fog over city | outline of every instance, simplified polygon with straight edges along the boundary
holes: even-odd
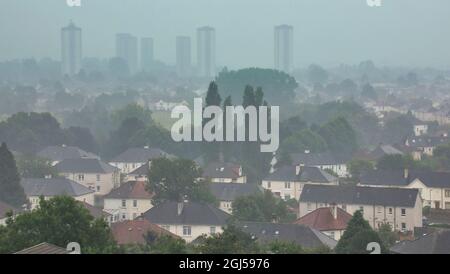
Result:
[[[450,2],[446,0],[384,0],[381,7],[369,7],[365,0],[159,0],[81,0],[82,7],[69,8],[65,0],[0,0],[0,60],[30,57],[40,58],[44,57],[59,58],[59,31],[71,18],[76,25],[83,29],[83,56],[108,58],[114,55],[114,39],[116,33],[125,32],[141,37],[153,37],[155,58],[169,64],[175,64],[175,37],[179,35],[195,36],[196,27],[207,25],[216,28],[217,50],[217,65],[236,69],[250,66],[273,67],[273,25],[288,24],[294,26],[295,67],[305,67],[311,63],[317,63],[327,67],[342,64],[354,64],[369,58],[379,65],[449,68],[450,55],[447,50],[450,46],[450,29],[442,27],[450,25]]]

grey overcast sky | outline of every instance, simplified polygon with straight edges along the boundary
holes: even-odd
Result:
[[[60,28],[72,20],[83,29],[83,57],[110,57],[114,55],[114,37],[116,32],[129,32],[139,37],[146,36],[155,38],[155,58],[171,64],[175,61],[175,35],[190,35],[193,39],[193,60],[195,60],[195,31],[198,26],[209,25],[216,28],[217,50],[217,63],[232,68],[253,66],[273,67],[273,26],[280,24],[290,24],[294,26],[295,56],[295,65],[301,68],[315,62],[328,67],[343,63],[356,64],[362,60],[371,59],[378,65],[450,68],[450,0],[382,0],[382,7],[369,7],[365,0],[82,0],[82,7],[69,8],[64,0],[0,0],[0,60],[33,57],[37,58],[48,57],[60,59]]]

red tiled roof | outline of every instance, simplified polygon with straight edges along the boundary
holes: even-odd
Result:
[[[131,220],[115,223],[111,225],[113,236],[114,238],[119,245],[130,244],[146,244],[145,235],[150,231],[159,235],[165,235],[179,238],[178,236],[156,225],[151,223],[145,219],[137,219],[135,220]]]
[[[151,199],[154,195],[146,190],[146,183],[141,181],[130,181],[132,182],[127,182],[121,185],[120,187],[113,190],[107,195],[104,197],[107,199]]]
[[[314,228],[321,231],[340,230],[345,230],[349,221],[352,217],[352,215],[348,213],[341,208],[337,207],[337,219],[334,218],[332,212],[332,208],[328,207],[324,208],[319,208],[305,215],[294,222],[295,224],[299,224]]]

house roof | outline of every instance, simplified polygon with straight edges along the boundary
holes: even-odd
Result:
[[[390,249],[392,253],[403,254],[450,254],[450,230],[438,230],[436,231],[421,237],[413,241],[403,241],[395,245]]]
[[[142,163],[147,162],[154,159],[164,157],[174,157],[160,149],[156,148],[151,148],[143,147],[141,148],[130,148],[128,149],[111,160],[110,162],[115,163]]]
[[[99,157],[93,153],[87,152],[77,147],[72,146],[68,146],[62,145],[64,146],[49,146],[43,149],[37,153],[37,156],[55,161],[61,161],[65,159],[82,158],[94,158],[98,159]]]
[[[265,243],[275,241],[294,242],[306,248],[315,248],[325,246],[332,248],[336,246],[337,242],[326,235],[315,229],[306,226],[294,224],[273,223],[259,222],[239,222],[239,227],[244,231],[257,238],[261,242]]]
[[[133,181],[124,183],[119,187],[115,189],[114,189],[108,194],[103,198],[107,199],[150,199],[154,196],[146,190],[146,184],[145,182],[137,181]]]
[[[417,179],[421,181],[422,183],[428,187],[437,188],[446,188],[450,187],[450,172],[419,171],[415,170],[409,170],[405,179],[405,171],[396,171],[376,170],[372,170],[374,171],[369,171],[362,174],[360,180],[361,184],[367,185],[388,186],[406,186],[413,182],[413,181]]]
[[[113,215],[109,213],[100,208],[98,208],[85,202],[80,202],[89,212],[93,217],[97,219],[111,216]]]
[[[249,183],[210,183],[210,189],[213,195],[220,201],[234,201],[236,198],[262,192],[262,189],[257,184]]]
[[[403,155],[403,152],[391,145],[386,145],[380,144],[380,145],[370,152],[368,156],[373,159],[378,159],[384,157],[382,156],[391,155]]]
[[[112,233],[114,238],[119,245],[132,244],[146,244],[146,240],[145,237],[148,232],[152,232],[159,236],[165,235],[174,237],[179,238],[178,236],[162,228],[157,225],[151,223],[145,219],[137,219],[135,220],[129,220],[121,222],[113,223],[111,226]]]
[[[435,147],[439,145],[446,144],[450,142],[450,138],[449,137],[441,136],[412,136],[414,137],[409,137],[407,140],[408,146],[417,148],[420,147]]]
[[[11,211],[14,213],[17,212],[21,211],[20,210],[4,202],[0,201],[0,219],[1,219],[5,218],[6,214],[7,213]]]
[[[239,171],[240,171],[241,166],[236,164],[230,163],[226,163],[212,162],[207,165],[203,170],[203,175],[201,175],[205,178],[229,178],[236,179],[240,177]]]
[[[300,174],[296,175],[296,166],[282,166],[274,171],[274,172],[268,175],[264,180],[267,181],[279,181],[302,182],[306,182],[327,183],[336,182],[338,179],[325,171],[317,167],[311,166],[307,166],[301,167]]]
[[[418,189],[411,189],[387,187],[373,187],[351,186],[319,185],[310,185],[306,184],[304,187],[300,196],[300,202],[315,202],[333,204],[333,203],[348,204],[377,205],[399,207],[413,207],[415,206],[418,193]]]
[[[88,194],[94,192],[94,191],[80,184],[68,179],[62,178],[54,178],[50,179],[38,178],[25,178],[21,180],[21,185],[23,186],[26,196],[46,196],[46,197],[50,196],[66,195],[76,197]]]
[[[182,207],[181,214],[178,214],[178,203],[173,201],[166,201],[150,209],[142,215],[146,219],[155,224],[177,224],[200,225],[212,225],[221,226],[226,224],[226,220],[232,216],[230,215],[212,205],[194,202],[184,202]]]
[[[78,158],[76,159],[66,159],[60,162],[55,166],[58,172],[65,173],[85,173],[102,174],[106,174],[115,172],[118,169],[97,159]]]
[[[128,174],[128,175],[141,176],[148,176],[150,167],[148,163],[145,164],[134,170],[129,173]]]
[[[320,231],[345,230],[349,221],[353,216],[342,209],[338,207],[336,207],[337,214],[337,218],[334,218],[332,211],[333,209],[329,207],[324,208],[319,208],[309,213],[298,219],[293,223],[299,224],[314,228]]]
[[[293,164],[296,165],[302,164],[306,166],[330,165],[344,164],[350,160],[350,158],[346,156],[342,155],[334,155],[330,152],[325,152],[321,153],[294,153],[290,154],[291,159]]]
[[[69,254],[71,253],[64,248],[60,247],[59,247],[55,245],[44,242],[39,244],[22,250],[15,253],[16,254]]]
[[[424,216],[428,224],[443,224],[450,225],[450,210],[442,209],[436,209],[430,208],[429,210]]]

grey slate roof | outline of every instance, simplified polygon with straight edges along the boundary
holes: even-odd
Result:
[[[439,136],[412,136],[414,137],[409,137],[406,142],[408,143],[408,146],[416,148],[427,147],[435,147],[439,145],[447,144],[450,142],[450,138],[449,137]]]
[[[230,163],[225,163],[214,162],[207,164],[207,165],[203,170],[203,175],[201,175],[205,178],[230,178],[235,179],[239,177],[239,170],[240,166],[236,164]]]
[[[128,175],[143,176],[147,176],[149,172],[149,164],[147,163],[134,170],[129,173],[128,174]]]
[[[390,145],[385,145],[381,144],[369,153],[369,157],[376,159],[382,158],[383,156],[390,155],[403,155],[403,152],[396,148]]]
[[[367,185],[382,186],[400,186],[398,187],[406,186],[413,182],[416,179],[418,179],[428,187],[439,188],[450,188],[450,172],[417,171],[413,171],[415,170],[408,171],[408,175],[406,179],[405,176],[404,171],[394,171],[376,170],[372,170],[374,171],[369,171],[362,174],[360,180],[361,184]]]
[[[392,253],[403,254],[450,254],[450,230],[446,230],[442,229],[431,233],[421,237],[413,241],[403,241],[395,245],[390,249]]]
[[[61,173],[84,173],[99,174],[103,174],[112,173],[118,169],[97,159],[77,158],[79,159],[66,159],[55,165],[56,169]]]
[[[262,189],[259,185],[251,183],[210,183],[210,189],[213,195],[220,201],[233,201],[238,197],[250,195],[258,193],[262,193]]]
[[[332,248],[336,247],[337,242],[319,231],[312,228],[300,225],[294,224],[271,223],[257,222],[239,222],[238,226],[244,231],[257,238],[259,242],[265,243],[274,241],[293,242],[298,244],[306,248],[315,248],[325,246]]]
[[[71,146],[48,146],[37,153],[37,156],[55,161],[61,161],[65,159],[80,158],[99,158],[98,156],[92,153],[88,152],[85,151],[77,147]]]
[[[211,205],[194,202],[184,202],[183,209],[180,215],[178,215],[178,203],[173,201],[166,201],[150,209],[141,216],[151,222],[157,224],[171,224],[202,225],[209,225],[222,226],[226,224],[227,219],[232,216],[219,209]]]
[[[21,185],[23,186],[26,196],[51,196],[66,195],[74,197],[85,195],[94,192],[94,191],[80,184],[68,179],[62,178],[42,179],[25,178],[21,180]]]
[[[388,188],[378,187],[346,186],[318,185],[305,185],[300,196],[300,202],[311,202],[326,203],[330,204],[334,203],[349,204],[374,205],[398,207],[414,207],[417,199],[418,191],[417,189],[410,189],[387,187]]]
[[[115,163],[142,163],[147,162],[154,159],[164,157],[173,157],[173,155],[171,155],[158,148],[147,148],[144,147],[140,148],[132,148],[128,149],[122,153],[111,160],[110,162]]]
[[[317,167],[307,166],[302,167],[299,175],[296,175],[296,166],[282,166],[274,171],[274,173],[268,175],[264,180],[267,181],[278,181],[301,182],[306,182],[325,183],[329,183],[336,182],[338,179],[325,171]]]
[[[333,154],[329,152],[324,152],[322,153],[292,153],[290,156],[293,164],[296,165],[303,164],[306,166],[331,165],[344,164],[350,160],[350,157],[342,155],[338,156]]]
[[[15,253],[16,254],[70,254],[70,252],[63,248],[55,245],[44,242],[39,244],[22,250]]]

